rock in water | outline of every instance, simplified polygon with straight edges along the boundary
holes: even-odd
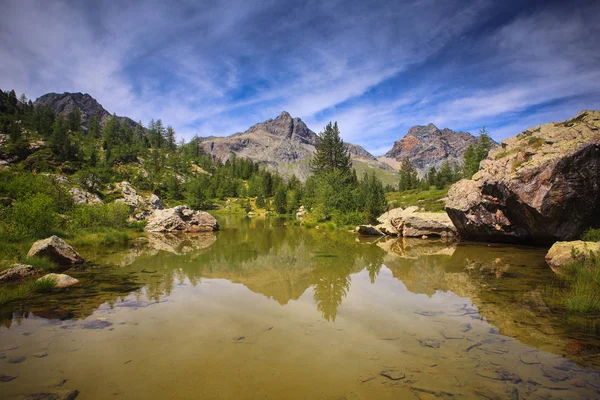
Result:
[[[515,137],[504,140],[499,147],[491,151],[487,159],[481,162],[480,169],[471,180],[461,180],[451,187],[445,209],[463,239],[506,242],[552,243],[559,240],[575,240],[587,228],[600,224],[600,132],[600,111],[582,111],[573,119],[560,123],[545,124],[525,131]]]
[[[34,276],[38,274],[38,272],[32,265],[20,264],[14,264],[8,269],[0,272],[0,283],[18,281],[28,277]]]
[[[556,242],[550,249],[545,257],[546,261],[555,272],[560,272],[560,267],[571,262],[575,261],[573,255],[573,251],[584,259],[588,259],[590,256],[590,251],[600,255],[600,242],[571,241],[573,242]]]
[[[186,206],[177,206],[177,207],[161,210],[155,210],[148,220],[145,230],[149,232],[209,232],[218,230],[219,226],[218,222],[213,216],[206,212],[193,210]]]
[[[374,227],[370,225],[361,225],[357,227],[356,227],[355,231],[359,234],[361,235],[374,236],[381,236],[385,235],[381,231]]]
[[[74,285],[79,283],[80,281],[68,275],[64,274],[59,274],[51,273],[45,275],[37,280],[53,279],[55,283],[55,288],[66,288]]]
[[[451,220],[446,213],[420,212],[416,206],[412,206],[405,209],[399,208],[393,209],[385,213],[377,219],[381,223],[374,228],[387,235],[393,236],[416,237],[430,236],[434,237],[451,238],[455,236],[456,232]]]
[[[74,249],[63,240],[54,235],[48,238],[36,241],[32,246],[27,255],[30,257],[34,256],[45,257],[60,265],[75,265],[83,263],[84,261],[83,257],[77,253]]]

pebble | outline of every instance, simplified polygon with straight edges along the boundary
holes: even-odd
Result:
[[[404,379],[406,375],[402,372],[395,369],[388,369],[380,372],[380,375],[387,378],[391,380],[399,380]]]

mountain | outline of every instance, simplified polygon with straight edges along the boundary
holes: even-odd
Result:
[[[294,174],[304,182],[310,173],[309,162],[315,150],[315,146],[318,136],[299,118],[294,118],[288,113],[284,111],[277,118],[268,120],[254,125],[244,132],[225,137],[207,137],[199,139],[199,144],[205,152],[225,161],[234,153],[239,157],[247,157],[288,177]],[[376,158],[360,146],[352,144],[346,144],[358,174],[372,171],[386,183],[395,184],[397,179],[395,170],[387,164],[379,162]]]
[[[101,126],[105,126],[104,125],[112,115],[96,100],[88,94],[66,92],[61,94],[53,93],[49,93],[42,96],[35,100],[34,107],[42,107],[47,106],[53,111],[66,117],[74,108],[80,108],[82,119],[82,125],[87,128],[89,119],[93,116],[99,117]],[[135,128],[139,124],[127,117],[119,117],[119,120]]]
[[[379,161],[386,163],[398,170],[401,164],[404,159],[408,158],[422,176],[432,167],[438,168],[447,160],[462,165],[462,156],[465,150],[470,144],[475,145],[479,139],[467,132],[456,132],[446,128],[441,130],[431,123],[425,126],[415,126],[409,129],[405,136],[399,140],[395,142],[391,150],[386,153],[383,157],[379,157]]]

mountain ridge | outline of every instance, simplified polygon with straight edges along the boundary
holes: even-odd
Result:
[[[462,165],[462,157],[465,151],[468,146],[477,144],[478,138],[470,133],[461,131],[454,131],[448,128],[439,129],[436,125],[430,123],[426,125],[417,125],[410,128],[405,135],[396,141],[390,150],[378,159],[399,170],[401,164],[404,159],[409,159],[411,163],[417,170],[420,176],[424,176],[433,166],[438,170],[445,161],[453,162]]]

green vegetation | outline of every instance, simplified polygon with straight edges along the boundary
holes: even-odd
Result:
[[[470,179],[479,169],[479,165],[482,160],[486,158],[493,145],[493,142],[484,126],[479,132],[478,143],[475,145],[469,145],[465,151],[463,158],[463,177]]]
[[[596,241],[600,242],[600,228],[590,228],[583,234],[581,239],[585,241]]]
[[[445,204],[443,200],[446,196],[448,191],[448,187],[440,189],[434,189],[434,188],[426,190],[415,189],[402,192],[390,192],[386,195],[390,208],[416,206],[423,208],[425,211],[436,212],[444,212]]]
[[[46,293],[51,291],[54,289],[56,281],[50,277],[46,277],[37,279],[15,284],[5,285],[0,286],[0,306],[11,302],[28,298],[40,293]]]
[[[588,258],[573,249],[573,257],[575,261],[561,267],[567,282],[567,287],[563,293],[563,304],[570,313],[588,314],[600,312],[600,255],[591,252]]]
[[[319,139],[316,145],[316,153],[310,164],[313,175],[308,178],[304,190],[303,197],[304,205],[311,209],[313,218],[317,221],[332,221],[338,225],[356,225],[368,221],[372,221],[386,210],[385,192],[381,181],[373,174],[369,175],[365,173],[360,181],[357,177],[356,172],[352,167],[350,156],[341,139],[337,123],[333,124],[329,123],[319,135]]]

